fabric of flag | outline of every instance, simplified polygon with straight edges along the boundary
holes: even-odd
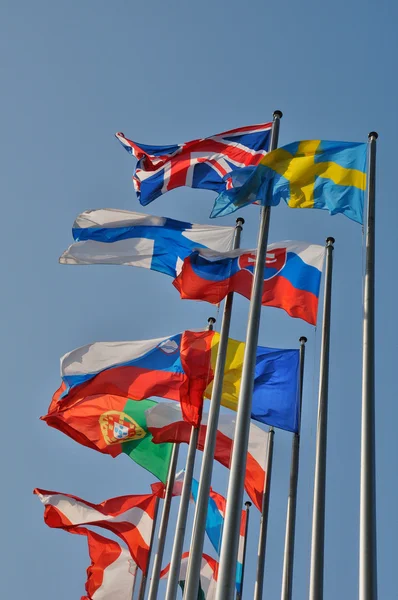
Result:
[[[74,223],[72,231],[75,242],[62,255],[58,261],[62,264],[87,265],[92,264],[112,264],[142,267],[176,277],[184,259],[196,248],[208,248],[220,251],[227,251],[233,248],[234,227],[217,227],[209,225],[198,225],[167,218],[114,209],[87,210],[78,216]]]
[[[149,555],[149,548],[154,519],[155,509],[158,498],[154,495],[129,495],[109,499],[99,504],[94,504],[72,495],[35,488],[34,492],[45,506],[44,521],[50,528],[59,528],[74,534],[86,535],[85,526],[94,526],[106,529],[118,536],[125,542],[135,562],[141,570],[145,571]]]
[[[126,138],[122,132],[115,135],[126,150],[138,160],[133,178],[134,187],[141,205],[147,205],[158,197],[170,190],[183,186],[213,190],[219,193],[231,187],[231,174],[238,169],[258,164],[268,151],[272,122],[230,130],[204,139],[197,139],[186,143],[166,146],[155,146],[139,144]]]
[[[137,570],[137,566],[132,559],[128,550],[115,541],[104,537],[92,531],[87,531],[88,546],[91,563],[87,570],[87,581],[85,586],[87,595],[82,597],[81,600],[131,600]]]
[[[315,326],[317,318],[319,291],[325,251],[324,247],[303,242],[287,241],[268,245],[264,273],[262,305],[284,309],[291,317],[300,318]],[[183,299],[201,300],[217,304],[231,292],[237,292],[250,300],[256,259],[256,250],[247,250],[239,249],[224,253],[205,250],[199,250],[194,252],[184,260],[182,270],[173,283]]]
[[[251,422],[247,458],[245,481],[245,488],[247,493],[255,506],[261,511],[265,477],[265,466],[269,435],[268,433]],[[163,402],[147,411],[147,425],[153,436],[154,443],[170,442],[175,443],[189,443],[191,429],[183,418],[181,410],[178,404]],[[229,469],[235,432],[236,416],[232,414],[221,414],[219,419],[216,443],[215,458],[222,465]],[[203,413],[202,424],[199,432],[198,449],[203,451],[206,436],[208,415]]]
[[[198,600],[214,600],[215,598],[218,575],[218,562],[207,554],[203,554],[202,557],[200,573],[200,587],[198,596]],[[187,573],[189,558],[189,551],[182,554],[180,567],[179,582],[180,587],[184,590]],[[170,563],[160,572],[160,579],[167,579],[170,568]]]
[[[152,444],[152,434],[147,430],[145,411],[156,405],[156,401],[150,400],[135,401],[110,394],[86,396],[83,401],[73,403],[58,401],[49,413],[40,418],[50,426],[60,431],[79,443],[90,448],[114,457],[125,454],[138,464],[156,476],[162,482],[166,483],[172,448],[172,444]]]
[[[232,173],[230,188],[221,192],[217,198],[210,217],[215,217],[227,215],[242,207],[257,201],[265,205],[277,205],[282,199],[292,208],[315,208],[327,210],[333,215],[340,213],[359,223],[363,223],[364,192],[366,188],[366,167],[367,143],[313,140],[306,140],[292,143],[271,152],[262,158],[256,168],[249,167]]]
[[[181,496],[185,473],[184,469],[176,473],[173,488],[172,497]],[[152,492],[160,498],[163,499],[165,498],[166,486],[161,483],[157,482],[152,484],[151,483],[151,488]]]
[[[205,529],[208,537],[218,555],[220,555],[222,536],[226,507],[226,499],[220,494],[216,492],[211,488],[209,493],[208,508]],[[247,516],[245,510],[242,510],[239,544],[237,560],[236,579],[236,586],[237,592],[241,592],[241,586],[243,567],[243,562],[244,542]],[[193,499],[196,503],[199,489],[199,484],[194,478],[192,481],[191,492]]]
[[[135,400],[143,400],[152,395],[180,401],[186,419],[194,426],[199,425],[202,408],[204,391],[212,377],[211,366],[211,348],[212,332],[207,331],[197,332],[186,331],[170,337],[130,342],[98,342],[76,349],[61,358],[61,370],[62,384],[54,395],[48,412],[64,409],[95,395],[99,398],[105,395],[118,396]]]

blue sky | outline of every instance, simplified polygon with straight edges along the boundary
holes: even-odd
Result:
[[[398,408],[395,366],[397,353],[395,244],[398,207],[393,189],[397,132],[396,33],[397,7],[386,1],[337,0],[333,3],[281,1],[277,3],[204,0],[199,3],[172,0],[56,3],[44,0],[3,1],[0,20],[1,80],[2,247],[0,308],[2,317],[2,493],[1,497],[3,554],[1,580],[4,597],[69,600],[83,595],[88,555],[85,540],[44,526],[41,505],[31,492],[36,486],[74,494],[95,502],[120,494],[148,492],[152,477],[125,457],[114,460],[80,446],[39,421],[59,383],[59,357],[68,351],[92,341],[148,339],[206,325],[207,317],[217,314],[213,306],[180,300],[168,277],[144,270],[121,267],[68,267],[58,265],[58,257],[70,243],[73,219],[84,209],[106,207],[140,210],[131,181],[134,162],[112,136],[117,130],[138,141],[155,144],[183,142],[238,126],[271,120],[273,110],[282,109],[280,144],[310,138],[365,141],[370,130],[379,131],[377,185],[376,400],[379,597],[387,600],[395,596],[398,485],[396,473]],[[328,235],[336,237],[332,313],[325,567],[325,600],[351,600],[358,595],[358,562],[363,238],[361,227],[339,215],[332,218],[322,211],[293,211],[282,205],[272,211],[270,241],[296,239],[322,244]],[[263,308],[259,344],[295,348],[301,335],[308,337],[304,395],[294,584],[296,600],[308,598],[309,567],[320,331],[273,308]],[[276,431],[265,582],[266,598],[278,598],[280,593],[291,435]],[[181,188],[156,200],[144,212],[207,224],[215,193]],[[244,597],[251,599],[254,584],[259,516],[252,510]],[[250,249],[256,245],[259,212],[254,206],[240,211],[246,220],[241,245]],[[248,301],[236,298],[230,336],[245,339]],[[226,493],[227,471],[216,465],[216,491]],[[235,215],[222,220],[222,224],[234,224]]]

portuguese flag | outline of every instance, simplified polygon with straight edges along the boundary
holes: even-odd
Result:
[[[115,457],[123,453],[128,455],[135,462],[152,473],[161,481],[166,483],[172,448],[172,443],[153,444],[152,439],[152,434],[148,432],[145,411],[154,407],[157,403],[152,400],[135,401],[111,394],[98,396],[89,396],[79,402],[62,406],[62,402],[58,403],[49,413],[41,418],[50,426],[61,431],[79,443],[95,450]]]

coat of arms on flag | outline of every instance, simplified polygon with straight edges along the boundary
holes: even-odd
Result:
[[[117,411],[108,411],[100,416],[99,421],[103,438],[107,445],[118,443],[122,440],[125,441],[130,440],[143,439],[146,435],[145,430],[141,427],[130,416],[123,412]]]

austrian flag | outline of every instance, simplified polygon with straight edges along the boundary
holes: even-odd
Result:
[[[166,146],[153,146],[136,143],[125,137],[123,133],[117,133],[116,137],[127,151],[138,160],[133,179],[134,186],[140,203],[145,206],[166,192],[182,186],[213,190],[219,193],[232,188],[232,173],[241,168],[251,166],[256,166],[268,151],[272,123],[266,123],[226,131],[206,138],[193,140],[186,143]]]

